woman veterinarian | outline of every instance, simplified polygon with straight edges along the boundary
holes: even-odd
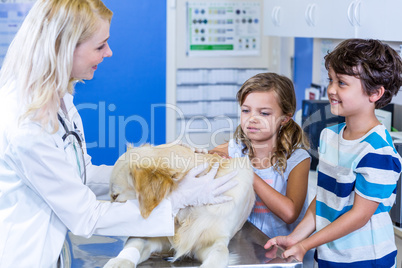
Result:
[[[93,234],[127,236],[168,236],[174,233],[173,212],[188,205],[224,202],[226,198],[218,193],[233,187],[232,175],[214,180],[214,184],[208,183],[216,175],[216,168],[200,179],[194,177],[206,167],[196,167],[185,178],[179,189],[160,204],[147,219],[141,218],[137,200],[123,203],[98,202],[96,195],[105,195],[108,191],[108,183],[112,167],[92,165],[86,152],[81,119],[73,103],[74,82],[92,79],[95,71],[104,58],[112,56],[112,52],[107,43],[112,12],[99,0],[37,0],[9,48],[0,73],[0,186],[0,267],[56,267],[67,230],[71,230],[74,234],[89,237]]]

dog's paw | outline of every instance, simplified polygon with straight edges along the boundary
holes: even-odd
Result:
[[[135,268],[136,266],[135,264],[127,259],[121,258],[112,258],[105,264],[103,268]]]

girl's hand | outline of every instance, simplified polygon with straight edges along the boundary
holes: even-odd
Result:
[[[181,141],[180,140],[177,144],[181,146],[185,147],[191,150],[195,153],[203,154],[207,154],[208,153],[207,149],[203,148],[192,147],[192,146],[188,144]]]
[[[216,154],[222,157],[222,158],[229,159],[231,158],[228,154],[221,151],[214,150],[210,150],[209,152],[208,150],[208,154]]]

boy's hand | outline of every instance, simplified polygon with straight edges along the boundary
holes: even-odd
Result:
[[[268,240],[264,247],[266,249],[270,249],[273,245],[277,245],[285,249],[285,250],[282,255],[282,258],[287,258],[291,256],[292,256],[297,259],[297,260],[302,261],[304,256],[306,252],[300,243],[291,237],[289,236],[278,236]],[[266,254],[266,257],[270,258],[272,257],[270,252],[268,252],[268,257]]]
[[[289,236],[277,236],[267,241],[267,242],[264,246],[265,249],[267,249],[274,245],[277,245],[285,249],[289,248],[299,242]]]
[[[283,257],[286,258],[292,256],[299,261],[303,261],[304,255],[305,255],[307,251],[303,246],[301,242],[299,243],[298,243],[283,252]]]

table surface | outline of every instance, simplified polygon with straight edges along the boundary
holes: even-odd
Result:
[[[293,258],[283,259],[281,257],[282,249],[276,247],[269,251],[262,248],[269,238],[253,225],[247,221],[242,228],[232,239],[229,245],[230,259],[230,263],[229,267],[269,267],[273,268],[282,267],[303,267],[303,263],[298,261]],[[112,237],[94,236],[88,239],[76,236],[68,232],[66,243],[67,247],[65,267],[79,268],[90,267],[102,267],[111,258],[118,255],[125,243],[126,237]],[[201,264],[196,260],[189,258],[185,258],[172,263],[169,260],[172,256],[164,255],[154,255],[147,261],[138,265],[138,268],[171,267],[197,267]],[[272,258],[265,257],[267,252],[271,254]]]

